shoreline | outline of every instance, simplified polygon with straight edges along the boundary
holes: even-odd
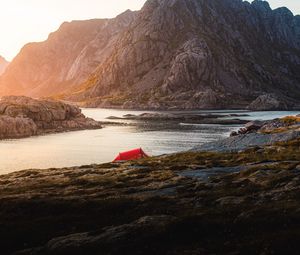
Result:
[[[259,110],[253,110],[239,107],[225,108],[193,108],[189,109],[183,108],[171,108],[173,109],[167,108],[159,108],[161,109],[153,108],[124,108],[116,106],[117,107],[111,106],[106,106],[108,107],[103,106],[99,107],[85,107],[78,103],[70,101],[65,101],[71,104],[73,104],[83,109],[99,109],[114,110],[118,110],[123,111],[121,110],[128,111],[141,111],[162,112],[176,112],[180,111],[185,112],[206,111],[210,112],[210,111],[214,112],[225,111],[231,111],[252,112],[263,112],[284,111],[300,111],[300,107],[294,107],[286,109],[282,108],[276,109],[271,109],[263,110],[265,109]]]
[[[98,160],[95,160],[96,154],[94,153],[90,156],[90,160],[74,160],[65,161],[60,157],[58,162],[60,164],[44,164],[39,161],[35,163],[34,158],[29,155],[23,157],[19,157],[15,164],[17,167],[13,171],[21,171],[25,169],[34,169],[41,168],[45,169],[52,168],[57,168],[77,166],[90,164],[91,163],[96,164],[94,163],[101,164],[107,162],[114,158],[115,154],[119,151],[117,147],[116,150],[112,150],[110,151],[104,150],[106,154],[104,157],[100,155]],[[139,124],[135,123],[127,124],[115,122],[109,122],[111,121],[103,122],[101,120],[101,126],[105,128],[106,127],[112,127],[110,128],[126,126],[139,127],[139,125],[142,125],[141,128],[145,128],[144,125],[144,121]],[[146,130],[150,131],[156,128],[161,128],[161,125],[165,126],[165,124],[160,124],[158,127],[154,118],[154,121],[147,122]],[[63,141],[63,143],[69,143],[69,137],[78,137],[75,132],[73,135],[72,132],[68,135],[58,136],[58,138],[61,142],[61,138],[67,137]],[[48,135],[54,134],[60,134],[51,132],[40,136],[41,137],[39,141],[42,143],[47,142]],[[4,161],[4,166],[2,171],[6,173],[10,173],[11,171],[5,170],[10,168],[10,163]],[[9,151],[12,145],[10,141],[14,141],[16,139],[6,139],[1,141],[5,142],[4,143],[8,142],[11,146],[2,146],[3,149],[7,148]],[[207,145],[206,150],[210,150],[215,147],[218,143],[217,141]],[[29,164],[25,164],[23,168],[22,160],[26,160],[27,157]],[[40,150],[44,152],[52,153],[52,148],[44,150]],[[48,158],[45,156],[44,160],[56,160],[52,157]],[[101,139],[97,142],[97,146],[101,145],[103,141]],[[181,120],[174,123],[181,126],[182,126]],[[130,149],[132,146],[125,147],[120,146],[124,149],[122,150]],[[70,154],[70,157],[73,157],[79,153]],[[195,144],[196,147],[203,147],[202,142],[198,146]],[[152,117],[157,117],[156,115],[152,116],[146,115],[147,118]],[[57,151],[55,152],[63,155],[64,153],[63,151],[59,152]],[[190,148],[186,148],[186,150],[194,150],[191,146]],[[103,134],[109,133],[111,131],[105,131]],[[168,127],[168,129],[173,127],[173,124],[169,124],[172,125]],[[221,143],[218,145],[224,147],[224,144]],[[81,146],[85,146],[85,144],[80,142]],[[87,129],[75,130],[78,131],[83,131]],[[24,144],[29,143],[25,139]],[[167,153],[167,151],[163,151],[163,155]],[[90,134],[97,134],[97,131]],[[54,138],[49,138],[51,142]],[[127,117],[131,117],[134,115],[129,115]],[[221,125],[225,128],[227,125]],[[23,139],[21,139],[20,143],[24,143],[22,141]],[[24,146],[20,146],[21,150]],[[99,153],[101,153],[101,149],[99,149]],[[66,146],[67,149],[71,146]],[[176,150],[174,150],[173,153],[176,153]],[[238,131],[237,128],[233,130]],[[156,156],[158,154],[152,153]],[[239,128],[242,125],[238,125]],[[66,132],[62,132],[63,135]],[[29,144],[33,144],[30,141]],[[108,146],[107,142],[105,146]],[[75,143],[74,146],[78,146]],[[229,148],[231,146],[225,146]],[[65,155],[69,155],[67,152]],[[8,158],[12,158],[9,156],[8,154]],[[39,138],[36,136],[32,136],[34,137]],[[186,127],[181,127],[184,129]],[[132,148],[135,146],[133,144]],[[149,152],[151,155],[151,150]],[[91,129],[91,131],[93,130],[95,129]],[[215,126],[215,124],[212,125]],[[93,145],[96,146],[96,144]],[[112,129],[107,129],[110,130]],[[229,136],[229,131],[228,134]],[[255,138],[256,136],[252,140]]]
[[[266,248],[278,251],[287,251],[287,247],[279,248],[298,239],[294,236],[298,225],[288,223],[291,218],[300,222],[296,212],[299,207],[298,197],[299,193],[300,163],[299,154],[300,138],[294,140],[234,153],[186,152],[139,160],[134,162],[97,164],[66,168],[54,168],[43,170],[31,169],[0,176],[0,201],[2,205],[0,211],[0,250],[5,254],[39,255],[46,254],[94,254],[101,251],[112,254],[152,254],[156,251],[161,251],[154,254],[164,254],[168,251],[172,254],[191,254],[199,252],[225,254],[232,253],[248,249],[258,252]],[[282,232],[282,226],[288,224],[288,231]],[[230,230],[230,235],[215,235]],[[254,227],[260,231],[248,233]],[[214,240],[214,246],[209,245],[210,240]],[[226,252],[222,251],[226,242]]]

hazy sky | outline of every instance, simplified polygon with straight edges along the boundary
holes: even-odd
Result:
[[[0,32],[1,36],[0,43],[0,54],[10,60],[16,55],[24,44],[28,42],[45,40],[50,32],[55,31],[62,22],[66,21],[87,19],[96,18],[104,18],[113,17],[127,9],[135,10],[140,9],[146,0],[0,0],[0,7],[1,12],[0,17]],[[292,10],[295,14],[300,14],[300,0],[270,0],[271,6],[274,8],[281,6],[286,6]]]

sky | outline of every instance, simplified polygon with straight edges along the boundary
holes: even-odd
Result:
[[[28,42],[42,41],[47,39],[49,33],[57,30],[61,23],[65,21],[80,20],[96,18],[110,18],[115,16],[128,9],[137,10],[142,7],[146,0],[0,0],[0,36],[0,54],[10,61],[20,50]],[[296,14],[300,14],[300,0],[269,0],[272,8],[276,8],[282,6],[286,6]]]

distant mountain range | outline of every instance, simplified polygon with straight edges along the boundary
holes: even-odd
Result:
[[[0,95],[24,95],[36,97],[54,97],[77,102],[85,106],[102,107],[157,109],[247,108],[263,110],[300,108],[300,16],[294,16],[286,7],[272,10],[266,1],[255,0],[252,4],[239,0],[148,0],[140,12],[127,11],[113,19],[78,21],[64,24],[44,42],[27,44],[0,78]]]
[[[7,62],[6,59],[1,56],[0,57],[0,75],[2,75],[6,69],[9,64],[8,60]]]

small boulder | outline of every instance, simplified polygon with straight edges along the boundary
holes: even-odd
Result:
[[[252,121],[250,122],[249,122],[245,124],[245,129],[246,127],[247,131],[253,131],[253,130],[255,131],[260,129],[264,124],[264,122],[260,121]]]
[[[233,130],[230,134],[230,137],[238,136],[239,135],[238,132],[234,131]]]

